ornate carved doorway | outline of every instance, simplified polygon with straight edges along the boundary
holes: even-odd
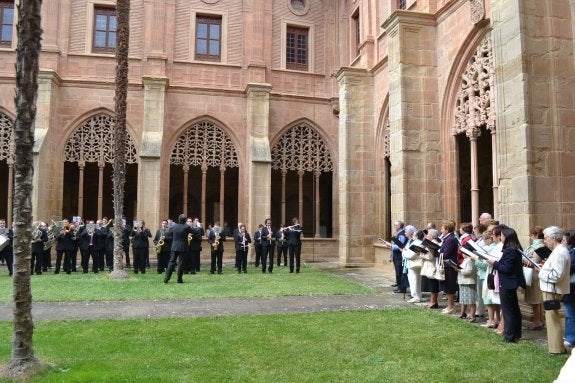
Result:
[[[67,217],[78,215],[84,218],[96,219],[106,216],[113,217],[113,189],[112,180],[113,146],[113,140],[114,117],[101,113],[85,121],[69,138],[64,149],[64,172],[62,216]],[[126,156],[126,179],[124,199],[125,216],[128,222],[133,221],[136,210],[138,168],[136,150],[132,136],[128,133]]]
[[[175,144],[169,158],[170,171],[169,216],[175,218],[182,213],[191,216],[199,217],[203,223],[207,224],[219,221],[222,226],[226,221],[232,228],[237,224],[238,216],[239,162],[234,144],[226,133],[212,122],[207,120],[196,123],[184,131]]]
[[[8,226],[10,228],[12,217],[13,178],[14,151],[13,132],[13,125],[14,123],[6,114],[0,113],[0,185],[2,185],[0,188],[0,218],[5,218]]]
[[[302,225],[304,235],[310,237],[332,237],[333,233],[333,166],[329,151],[325,143],[315,129],[304,122],[289,129],[274,146],[271,152],[272,161],[271,202],[272,219],[277,223],[291,224],[291,218],[298,217]]]

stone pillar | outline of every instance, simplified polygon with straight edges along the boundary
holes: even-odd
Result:
[[[515,228],[526,244],[528,229],[535,225],[547,226],[554,225],[570,228],[575,226],[575,169],[572,165],[575,161],[575,96],[574,92],[575,72],[573,36],[574,31],[572,1],[562,0],[543,2],[536,0],[500,0],[492,3],[492,21],[493,55],[496,74],[497,130],[497,150],[499,162],[500,220]]]
[[[161,185],[169,185],[169,175],[161,171],[161,159],[164,125],[165,92],[168,85],[168,79],[163,77],[143,77],[144,89],[144,111],[142,141],[140,152],[140,163],[138,164],[137,219],[144,220],[148,228],[153,228],[159,225],[162,213],[168,213],[168,198],[162,198]]]
[[[442,208],[440,188],[440,172],[447,165],[440,162],[440,135],[438,89],[436,61],[436,26],[434,16],[423,13],[396,11],[383,25],[388,34],[389,58],[389,113],[390,135],[391,217],[392,221],[397,220],[420,227],[431,217],[441,216]]]
[[[248,216],[246,226],[251,233],[255,230],[257,224],[264,221],[271,213],[271,155],[269,141],[269,97],[272,87],[268,84],[261,84],[249,83],[246,88],[247,96],[247,132],[246,136],[247,158],[247,172]]]
[[[341,68],[336,75],[340,87],[339,94],[340,113],[339,118],[339,152],[338,167],[339,221],[339,262],[346,266],[353,266],[373,263],[374,257],[372,244],[375,237],[375,188],[375,141],[373,125],[373,75],[366,70],[351,68]]]
[[[33,153],[33,167],[34,165],[32,200],[33,212],[33,220],[41,219],[49,221],[52,217],[59,218],[62,206],[63,162],[61,161],[62,153],[54,153],[54,148],[50,148],[46,136],[54,118],[53,108],[56,103],[52,101],[57,97],[57,93],[60,83],[60,79],[56,72],[49,70],[40,70],[38,77],[39,86],[36,105],[37,109],[35,123],[35,129]],[[58,163],[58,166],[50,166],[54,163]],[[53,173],[51,169],[57,172]]]

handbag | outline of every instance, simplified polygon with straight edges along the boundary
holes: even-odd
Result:
[[[559,300],[554,299],[552,300],[547,300],[543,301],[543,306],[545,311],[548,311],[559,310],[561,306],[561,301]]]
[[[429,279],[434,279],[434,275],[436,271],[436,268],[433,261],[425,260],[423,264],[421,272],[421,275],[426,277]]]
[[[408,267],[408,269],[417,270],[417,269],[421,269],[423,266],[423,259],[421,258],[415,258],[417,259],[413,259],[409,260]]]
[[[525,282],[527,286],[532,286],[533,274],[534,269],[529,267],[523,267],[523,272],[525,280]]]
[[[495,290],[495,279],[494,275],[493,270],[487,275],[487,288],[490,290]]]
[[[439,281],[444,281],[445,279],[445,268],[443,260],[443,255],[441,252],[436,268],[436,270],[433,278]]]

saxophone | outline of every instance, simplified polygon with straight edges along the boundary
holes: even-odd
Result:
[[[218,250],[219,244],[219,239],[220,239],[219,235],[221,231],[219,230],[214,229],[215,239],[213,244],[212,245],[214,250]]]
[[[161,229],[160,230],[160,237],[156,245],[156,251],[158,255],[161,253],[162,247],[164,244],[164,240],[166,232],[165,230]]]

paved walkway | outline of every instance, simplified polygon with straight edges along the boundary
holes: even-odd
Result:
[[[426,309],[427,302],[415,304],[406,303],[410,296],[392,293],[391,283],[394,278],[392,268],[340,268],[336,262],[318,262],[311,265],[378,290],[376,294],[358,295],[310,296],[273,297],[255,298],[211,298],[176,300],[112,301],[84,302],[33,302],[33,320],[72,320],[150,318],[219,316],[254,314],[273,314],[352,310],[369,310],[396,307],[419,307]],[[546,331],[523,331],[523,338],[531,340],[540,345],[546,346]],[[12,304],[0,303],[0,320],[12,320]],[[530,312],[526,306],[522,308],[525,318],[530,318]]]

